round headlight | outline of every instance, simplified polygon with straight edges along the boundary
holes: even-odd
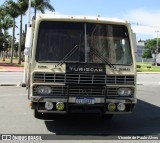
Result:
[[[64,110],[64,103],[62,102],[57,102],[56,104],[56,108],[59,112],[60,111]]]
[[[37,92],[37,94],[46,95],[50,94],[52,90],[50,86],[38,86],[36,90]]]
[[[131,89],[129,88],[119,88],[118,91],[118,95],[123,96],[130,96],[131,94]]]
[[[114,103],[109,103],[108,105],[108,109],[111,113],[112,112],[116,110],[116,104]]]
[[[117,105],[117,109],[120,111],[124,111],[126,107],[124,103],[120,103]]]
[[[54,109],[53,108],[53,103],[49,101],[48,100],[45,104],[45,109],[50,110]]]

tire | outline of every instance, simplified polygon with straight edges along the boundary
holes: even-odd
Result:
[[[36,108],[34,111],[34,117],[38,119],[42,119],[43,115],[43,114],[38,112]]]

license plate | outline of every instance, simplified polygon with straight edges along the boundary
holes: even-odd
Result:
[[[95,99],[93,98],[76,98],[76,103],[79,104],[94,104],[95,103]]]

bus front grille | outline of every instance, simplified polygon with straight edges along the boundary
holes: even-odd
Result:
[[[52,89],[51,96],[57,97],[55,96],[67,96],[69,94],[70,97],[74,97],[78,96],[78,97],[82,96],[86,96],[98,97],[102,96],[101,97],[106,95],[107,96],[119,96],[118,93],[118,91],[119,87],[108,87],[98,86],[100,87],[94,86],[68,86],[70,87],[64,86],[51,86]],[[37,86],[37,85],[33,87],[33,95],[36,96],[37,94],[37,90],[36,92]],[[131,92],[132,90],[131,96],[134,95],[134,88],[131,88]]]
[[[135,81],[134,76],[130,75],[121,75],[123,76],[115,75],[102,75],[80,74],[64,74],[42,73],[34,73],[33,76],[33,83],[59,83],[71,85],[82,85],[86,84],[93,85],[119,85],[117,84],[124,85],[134,85],[135,83]]]

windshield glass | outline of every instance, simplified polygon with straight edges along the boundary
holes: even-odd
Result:
[[[42,21],[40,24],[39,29],[37,46],[36,57],[37,62],[59,62],[63,60],[65,56],[77,46],[76,50],[66,58],[65,62],[77,62],[100,63],[106,63],[107,60],[110,64],[131,64],[131,52],[129,40],[129,36],[128,31],[126,27],[122,25],[100,24],[93,23],[75,22],[69,22],[59,21],[55,22],[49,21]]]

